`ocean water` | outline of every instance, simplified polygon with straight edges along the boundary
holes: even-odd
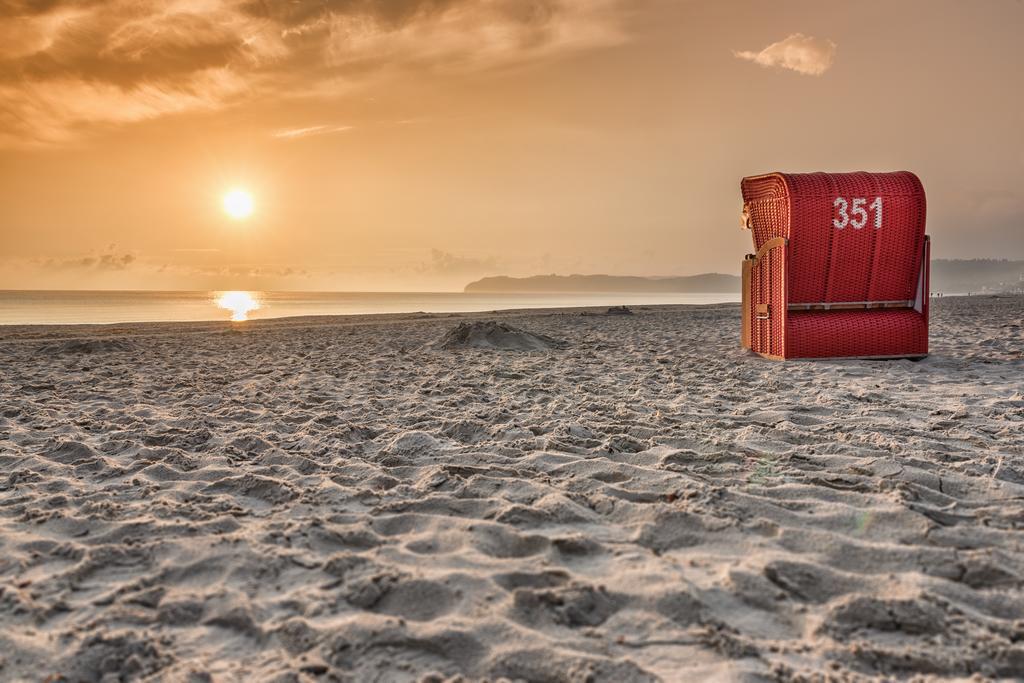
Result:
[[[0,290],[0,324],[85,324],[164,321],[194,321],[260,319],[296,316],[429,312],[478,312],[504,309],[591,306],[679,304],[707,304],[739,301],[739,293],[703,294],[625,293],[545,294],[324,292],[240,291],[24,291]]]

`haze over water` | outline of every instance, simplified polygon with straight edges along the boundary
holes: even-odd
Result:
[[[216,291],[0,291],[0,324],[95,324],[102,323],[258,319],[299,316],[427,312],[474,312],[507,309],[590,306],[680,304],[705,304],[738,301],[737,293],[664,294],[660,293],[569,293],[549,294],[427,292],[410,293],[392,292],[291,292],[269,291],[230,292]]]

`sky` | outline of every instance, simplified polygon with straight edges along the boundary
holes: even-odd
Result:
[[[665,276],[738,271],[751,237],[739,228],[741,177],[772,171],[913,170],[925,183],[934,258],[1024,258],[1024,45],[1022,0],[752,1],[684,0],[0,0],[0,289],[253,289],[393,291],[456,290],[480,276],[587,273]],[[249,193],[253,214],[238,220],[224,211],[224,197],[234,189]]]

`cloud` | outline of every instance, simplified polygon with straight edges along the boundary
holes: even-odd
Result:
[[[144,253],[123,251],[111,245],[103,250],[71,255],[4,258],[0,253],[0,288],[31,289],[163,289],[168,290],[191,289],[309,289],[314,281],[322,290],[333,287],[332,278],[326,277],[326,271],[288,263],[201,263],[147,259]]]
[[[418,270],[435,274],[456,275],[475,274],[494,270],[497,264],[496,259],[489,257],[480,258],[456,255],[436,248],[431,250],[431,258],[429,262],[423,264]]]
[[[94,270],[117,271],[126,269],[136,262],[137,258],[133,252],[123,252],[117,249],[117,245],[112,244],[100,252],[92,252],[86,255],[64,258],[53,258],[37,259],[36,264],[44,268],[62,270],[75,269]]]
[[[766,67],[777,67],[791,70],[806,75],[821,76],[832,66],[837,47],[834,42],[807,36],[801,33],[793,33],[783,40],[770,45],[759,52],[744,51],[734,52],[734,57],[754,62]]]
[[[435,72],[472,71],[548,58],[552,55],[616,44],[626,39],[621,24],[629,0],[295,0],[288,2],[254,0],[8,0],[0,5],[0,144],[23,146],[67,142],[97,126],[118,125],[184,112],[220,109],[270,96],[315,95],[335,97],[368,82],[377,74],[399,71]]]
[[[348,131],[353,129],[353,126],[343,125],[316,125],[306,127],[278,130],[273,133],[273,137],[287,140],[319,135],[329,134]]]
[[[304,278],[310,275],[310,269],[295,265],[269,264],[253,264],[243,263],[216,266],[165,264],[160,266],[160,272],[172,272],[183,275],[192,276],[214,276],[232,278]]]

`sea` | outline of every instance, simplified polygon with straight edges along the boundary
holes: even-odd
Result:
[[[739,293],[503,293],[421,292],[340,292],[240,291],[102,291],[0,290],[0,325],[49,324],[99,324],[141,322],[243,320],[307,316],[395,313],[482,312],[495,310],[573,307],[634,306],[669,304],[709,304],[739,301]]]

